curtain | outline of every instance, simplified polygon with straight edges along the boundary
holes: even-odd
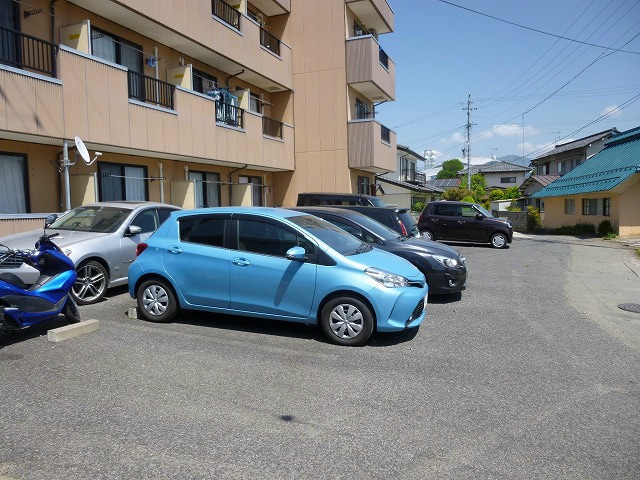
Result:
[[[200,208],[205,206],[204,200],[203,181],[203,174],[199,172],[189,172],[188,176],[190,181],[194,181],[195,197],[195,208]]]
[[[25,180],[24,176],[25,168],[25,158],[21,156],[0,155],[0,213],[7,214],[27,213],[27,206],[25,188]]]
[[[139,200],[143,201],[146,200],[145,175],[145,171],[143,167],[124,166],[124,171],[126,190],[126,200]]]
[[[92,51],[93,55],[108,61],[115,63],[117,62],[116,49],[116,44],[113,38],[105,33],[98,31],[92,31],[91,35]]]
[[[206,190],[207,206],[212,207],[220,207],[220,175],[217,173],[206,173],[206,179],[208,183],[206,183]]]

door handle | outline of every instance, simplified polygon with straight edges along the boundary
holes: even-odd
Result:
[[[232,261],[233,264],[237,266],[244,267],[248,266],[251,264],[250,263],[247,259],[243,258],[235,257]]]
[[[167,250],[168,253],[173,254],[178,254],[182,253],[182,249],[179,247],[175,247],[169,247]]]
[[[463,224],[466,222],[463,220],[458,220],[457,223],[459,224]]]

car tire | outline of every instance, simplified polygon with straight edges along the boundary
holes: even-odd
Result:
[[[490,239],[491,246],[495,248],[506,248],[507,244],[507,238],[505,234],[499,232],[493,234]]]
[[[148,321],[159,323],[167,323],[174,319],[178,312],[178,306],[175,294],[172,289],[165,281],[158,279],[152,279],[142,282],[137,290],[136,294],[138,310],[138,315]]]
[[[71,294],[78,305],[86,305],[96,303],[104,297],[108,287],[108,275],[104,266],[98,261],[91,260],[83,263],[78,266],[76,270],[77,274],[77,278],[71,290]]]
[[[324,334],[330,341],[339,345],[348,346],[359,346],[364,344],[372,335],[374,328],[374,320],[370,308],[361,301],[351,297],[337,297],[328,301],[321,310],[320,319],[320,325]]]
[[[72,295],[68,294],[65,306],[63,310],[63,314],[66,318],[71,324],[78,323],[81,321],[80,313],[77,305]]]
[[[434,241],[435,239],[434,234],[429,230],[424,230],[421,232],[423,236],[424,237],[428,240]]]

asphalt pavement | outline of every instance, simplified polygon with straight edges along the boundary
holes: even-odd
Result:
[[[110,292],[108,301],[81,308],[82,317],[99,319],[99,331],[56,344],[47,342],[45,327],[0,339],[0,480],[111,479],[526,479],[640,479],[640,327],[640,314],[618,309],[620,303],[640,303],[640,264],[633,256],[633,245],[614,240],[518,235],[509,249],[497,250],[482,246],[456,245],[469,261],[468,289],[459,297],[430,297],[426,323],[412,333],[378,335],[362,349],[329,345],[314,327],[244,318],[185,313],[174,323],[162,325],[127,318],[126,311],[135,304],[122,288]]]

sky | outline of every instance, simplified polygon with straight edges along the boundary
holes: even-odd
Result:
[[[558,145],[615,127],[622,131],[640,126],[640,0],[450,0],[388,0],[394,12],[394,33],[379,35],[379,43],[396,65],[396,100],[376,106],[376,119],[397,133],[397,144],[407,146],[419,154],[429,150],[437,165],[453,157],[466,162],[462,150],[465,146],[468,98],[472,101],[470,113],[471,133],[470,150],[473,163],[509,155],[525,156],[529,160]]]

